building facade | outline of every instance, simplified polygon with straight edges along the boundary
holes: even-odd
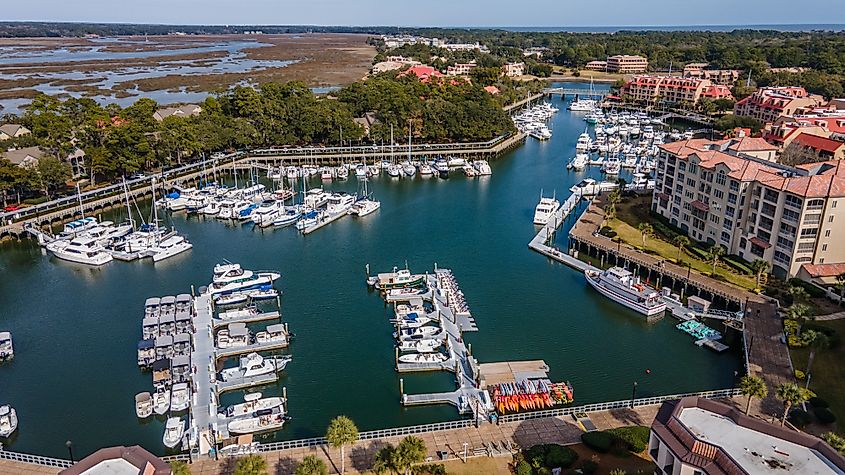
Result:
[[[740,72],[738,70],[724,69],[708,69],[708,63],[691,63],[686,65],[683,70],[683,77],[688,78],[706,79],[710,81],[714,84],[723,85],[733,85],[739,77]]]
[[[525,74],[525,63],[521,62],[517,62],[515,63],[508,63],[502,66],[502,74],[508,77],[519,77]]]
[[[474,61],[470,63],[456,63],[455,65],[447,67],[447,76],[464,76],[470,74],[473,69],[477,67],[477,65]]]
[[[610,72],[624,74],[632,74],[643,73],[648,70],[648,61],[646,57],[635,55],[615,55],[607,58],[607,70]]]
[[[589,70],[598,71],[607,71],[608,67],[608,61],[596,61],[590,61],[585,65],[585,69]]]
[[[820,264],[845,262],[845,246],[835,246],[834,236],[845,234],[845,203],[839,204],[845,197],[845,167],[840,160],[789,167],[759,157],[766,153],[763,144],[739,143],[735,140],[711,141],[701,138],[661,145],[656,168],[656,185],[652,200],[652,210],[697,241],[724,247],[728,254],[737,255],[749,261],[760,258],[773,263],[773,273],[781,277],[795,277],[803,264]]]
[[[0,126],[0,141],[3,141],[23,136],[30,135],[31,131],[27,128],[21,125],[15,124],[4,124]]]
[[[751,474],[755,475],[842,474],[845,469],[845,458],[819,438],[745,415],[736,408],[708,399],[689,397],[678,400],[664,402],[651,426],[648,449],[649,456],[657,466],[654,474],[665,475],[704,475]]]
[[[823,102],[822,96],[811,95],[802,87],[770,87],[768,88],[761,88],[749,96],[737,102],[734,108],[734,115],[754,118],[764,123],[774,122],[783,116],[790,116],[801,110],[816,107]]]
[[[674,103],[683,103],[696,104],[701,98],[715,99],[732,99],[732,94],[726,86],[713,84],[708,80],[667,76],[644,75],[635,77],[621,88],[621,93],[638,102],[655,103],[661,102]]]

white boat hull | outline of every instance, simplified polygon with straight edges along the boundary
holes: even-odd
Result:
[[[666,309],[665,303],[650,307],[643,305],[617,293],[613,292],[609,289],[603,286],[596,280],[589,275],[587,272],[585,272],[585,278],[590,285],[601,294],[606,297],[630,309],[647,316],[662,315]]]

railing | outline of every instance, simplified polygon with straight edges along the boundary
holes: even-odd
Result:
[[[19,462],[59,468],[67,468],[74,464],[70,460],[64,459],[53,458],[23,453],[13,452],[7,451],[0,449],[0,460],[7,460]]]
[[[679,399],[685,397],[699,397],[711,399],[727,398],[736,396],[740,394],[740,390],[736,388],[718,390],[679,394],[636,399],[632,400],[624,400],[591,404],[581,406],[513,414],[503,416],[499,419],[503,422],[515,422],[525,420],[549,417],[555,417],[566,416],[582,412],[587,413],[617,409],[637,407],[657,405],[669,400]]]

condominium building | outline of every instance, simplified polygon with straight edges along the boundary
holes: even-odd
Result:
[[[663,403],[651,427],[648,449],[649,456],[657,466],[654,473],[661,475],[724,475],[728,474],[773,475],[823,474],[840,475],[845,473],[845,458],[822,440],[816,437],[745,415],[735,407],[711,400],[694,397],[689,397]]]
[[[738,70],[724,69],[707,69],[708,63],[690,63],[685,66],[683,70],[683,77],[690,78],[705,79],[710,80],[713,84],[726,85],[733,85],[739,77],[740,72]]]
[[[621,88],[621,93],[638,102],[654,103],[658,102],[679,103],[683,102],[695,104],[702,98],[714,99],[729,99],[733,97],[730,90],[725,86],[712,84],[709,80],[668,76],[643,75],[635,77]]]
[[[751,261],[759,257],[773,263],[773,273],[781,277],[795,276],[803,264],[845,263],[845,246],[835,245],[834,237],[845,235],[845,202],[839,206],[845,195],[845,163],[838,161],[812,163],[791,167],[759,158],[766,153],[766,141],[746,138],[739,142],[735,140],[712,141],[703,139],[694,139],[661,145],[656,170],[656,186],[652,201],[652,210],[689,235],[692,239],[712,245],[721,245],[730,253]]]
[[[455,65],[447,67],[447,76],[464,76],[469,74],[477,65],[474,61],[469,63],[456,63]]]
[[[522,62],[516,62],[514,63],[508,63],[502,66],[502,74],[508,77],[519,77],[525,74],[525,64]]]
[[[636,55],[615,55],[607,58],[607,70],[610,72],[624,74],[632,74],[643,73],[648,70],[648,60],[644,57]]]
[[[816,107],[824,101],[821,96],[809,94],[803,87],[769,87],[759,89],[754,93],[736,103],[734,110],[734,115],[749,117],[759,120],[764,123],[774,122],[782,116],[790,116],[801,110]]]
[[[607,71],[608,67],[608,61],[596,61],[591,61],[585,64],[585,69],[589,70],[598,71]]]

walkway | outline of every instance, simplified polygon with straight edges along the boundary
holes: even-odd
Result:
[[[0,475],[39,475],[56,474],[63,469],[52,467],[6,460],[0,460]]]
[[[745,336],[745,348],[748,364],[748,372],[763,377],[769,387],[769,396],[762,404],[761,411],[768,414],[781,414],[783,405],[775,397],[775,388],[782,383],[795,382],[792,364],[788,348],[784,341],[783,324],[776,305],[769,302],[749,302],[744,320]]]
[[[563,204],[554,211],[548,223],[540,229],[533,239],[529,242],[528,247],[533,250],[576,269],[582,271],[589,269],[598,270],[594,267],[548,245],[557,229],[561,226],[570,213],[576,209],[581,201],[581,197],[573,193],[569,197]]]
[[[214,354],[214,339],[212,325],[211,295],[206,293],[195,298],[194,302],[196,314],[195,318],[194,349],[191,356],[194,374],[193,382],[194,386],[194,393],[191,408],[192,424],[198,429],[200,436],[200,454],[207,454],[214,441],[214,426],[218,412],[216,387],[216,376]]]

